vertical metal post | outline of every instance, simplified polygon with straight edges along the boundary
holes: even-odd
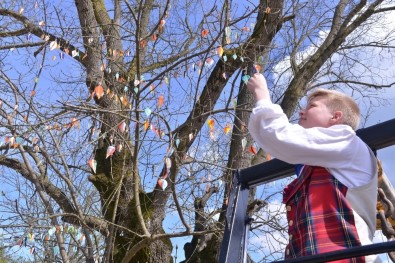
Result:
[[[248,234],[250,230],[251,224],[253,222],[253,218],[249,218],[246,220],[245,229],[245,230],[243,242],[241,245],[242,245],[242,254],[243,258],[242,262],[244,263],[248,262],[248,255],[247,251],[248,245]]]
[[[230,194],[228,202],[228,206],[226,215],[226,219],[225,230],[220,252],[219,263],[237,263],[243,258],[244,243],[246,239],[247,206],[249,193],[249,188],[241,184],[239,178],[239,170],[234,173],[233,187]]]

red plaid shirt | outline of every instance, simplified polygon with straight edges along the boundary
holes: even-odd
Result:
[[[284,190],[283,201],[286,205],[289,228],[289,243],[286,248],[285,255],[286,259],[345,249],[361,245],[355,225],[353,211],[345,197],[347,192],[347,187],[341,183],[324,168],[312,166],[305,166],[300,176],[287,186]],[[335,261],[338,262],[365,262],[365,257]]]

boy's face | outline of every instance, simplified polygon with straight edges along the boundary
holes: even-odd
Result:
[[[298,124],[305,128],[322,127],[328,128],[334,124],[333,119],[334,117],[332,112],[326,105],[326,98],[318,96],[310,100],[307,105],[305,109],[303,109],[299,112],[300,118]]]

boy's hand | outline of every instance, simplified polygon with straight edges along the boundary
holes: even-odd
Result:
[[[249,80],[247,83],[247,88],[254,94],[256,101],[264,99],[270,100],[270,96],[266,80],[263,75],[259,73],[255,73]]]

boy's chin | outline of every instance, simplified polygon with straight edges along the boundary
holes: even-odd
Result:
[[[298,124],[304,128],[306,128],[305,125],[306,125],[305,120],[301,119],[299,119]]]

